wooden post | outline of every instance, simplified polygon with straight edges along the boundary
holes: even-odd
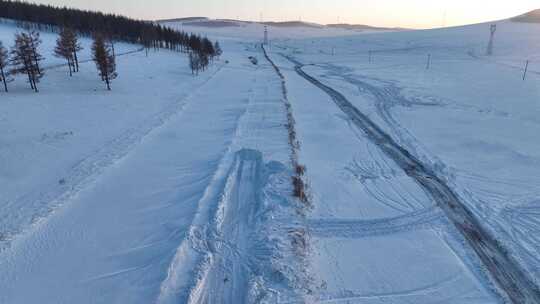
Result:
[[[428,70],[430,69],[431,61],[431,54],[428,54],[427,61],[426,69]]]
[[[528,71],[529,61],[528,59],[526,62],[526,64],[523,76],[523,82],[526,78],[526,75]]]
[[[370,49],[369,54],[369,63],[373,62],[372,61],[372,52]]]

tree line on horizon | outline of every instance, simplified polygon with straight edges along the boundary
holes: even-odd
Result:
[[[141,44],[147,47],[160,48],[175,50],[202,52],[201,48],[203,37],[170,28],[153,22],[133,19],[123,16],[63,7],[63,8],[48,5],[9,0],[0,0],[0,17],[17,21],[20,27],[42,31],[48,31],[57,32],[66,27],[73,29],[83,36],[91,37],[96,33],[101,33],[109,40]]]
[[[207,38],[166,27],[146,21],[132,19],[118,15],[67,8],[9,0],[0,0],[0,18],[4,18],[14,20],[18,26],[24,28],[28,32],[16,34],[14,46],[9,51],[0,43],[0,80],[4,85],[4,90],[8,91],[7,83],[13,80],[10,76],[16,74],[27,74],[31,88],[37,92],[37,84],[44,74],[43,69],[39,63],[44,59],[38,49],[41,42],[39,31],[57,32],[59,36],[54,52],[55,56],[66,59],[70,76],[79,71],[79,66],[77,54],[82,48],[78,42],[77,35],[92,37],[94,41],[92,48],[93,59],[96,64],[99,74],[110,91],[110,81],[117,77],[114,47],[114,41],[142,44],[146,51],[147,57],[150,50],[166,49],[189,53],[190,65],[193,74],[197,74],[201,70],[205,70],[211,61],[223,53],[218,42],[213,43]],[[8,66],[12,66],[8,72]]]

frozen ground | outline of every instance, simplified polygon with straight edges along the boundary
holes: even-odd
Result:
[[[539,173],[538,135],[540,52],[539,25],[500,22],[493,57],[484,56],[488,28],[484,25],[429,31],[349,35],[315,29],[279,28],[269,36],[276,38],[268,54],[283,76],[283,80],[255,45],[262,39],[262,27],[194,27],[190,29],[221,40],[225,56],[199,77],[190,76],[185,55],[163,51],[149,54],[137,52],[118,57],[119,78],[113,83],[113,92],[106,92],[91,62],[84,63],[80,73],[70,79],[64,66],[50,54],[55,35],[42,33],[48,69],[39,94],[33,94],[22,80],[11,84],[12,92],[0,96],[0,151],[0,303],[430,303],[500,303],[504,301],[492,275],[437,199],[390,153],[384,137],[377,141],[363,130],[358,120],[336,105],[330,92],[312,84],[294,68],[299,63],[308,64],[301,69],[340,94],[406,151],[455,192],[488,232],[500,240],[532,278],[539,280]],[[307,168],[310,202],[307,206],[291,197],[292,156],[288,140],[286,102],[290,103],[300,147],[297,158]],[[0,37],[9,46],[16,27],[2,23]],[[523,82],[521,69],[527,57],[531,62],[528,78]],[[117,44],[119,54],[137,50],[138,46]],[[247,56],[257,56],[260,65],[252,65]],[[425,67],[428,53],[432,59],[429,71]],[[82,57],[88,58],[88,39]]]

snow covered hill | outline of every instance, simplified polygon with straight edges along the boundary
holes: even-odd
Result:
[[[519,22],[538,23],[540,23],[540,8],[539,10],[535,10],[517,17],[513,18],[512,17],[512,21]]]
[[[382,32],[393,31],[398,29],[390,29],[373,27],[353,26],[342,26],[338,25],[328,26],[318,24],[299,21],[275,22],[257,22],[223,19],[213,19],[194,17],[158,21],[160,24],[189,32],[203,33],[212,37],[218,37],[222,39],[245,39],[262,41],[265,26],[268,29],[270,38],[289,38],[322,37],[328,37],[358,35],[360,33]]]

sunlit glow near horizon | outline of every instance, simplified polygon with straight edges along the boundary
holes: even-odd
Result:
[[[194,1],[182,0],[155,0],[151,1],[135,0],[39,0],[35,2],[40,3],[94,10],[125,15],[133,18],[153,20],[184,17],[201,16],[213,18],[219,18],[264,21],[282,21],[299,20],[324,24],[335,23],[365,24],[375,26],[417,28],[429,28],[460,25],[498,20],[516,16],[535,9],[540,9],[540,2],[536,0],[492,1],[474,1],[456,0],[452,1],[422,0],[411,0],[407,1],[397,0],[302,0],[201,0]]]

